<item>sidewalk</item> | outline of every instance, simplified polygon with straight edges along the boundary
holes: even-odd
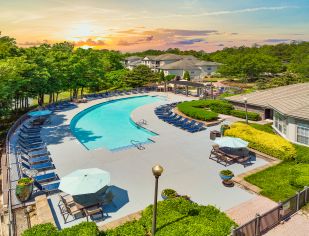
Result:
[[[303,212],[299,212],[293,216],[287,221],[282,224],[280,224],[265,234],[265,236],[308,236],[309,234],[309,216],[302,213]]]

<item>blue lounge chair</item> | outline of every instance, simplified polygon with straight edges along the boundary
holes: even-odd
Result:
[[[28,165],[26,163],[22,162],[21,164],[23,165],[21,166],[27,169],[32,170],[42,171],[50,169],[54,169],[54,167],[53,163],[49,162],[41,163],[40,164]]]
[[[185,130],[190,128],[194,126],[195,124],[196,126],[196,121],[194,120],[191,121],[181,126],[180,128],[185,129]]]
[[[204,129],[204,124],[202,123],[198,123],[198,124],[192,127],[187,129],[190,133],[191,131],[191,133],[200,131]]]
[[[20,137],[21,137],[25,139],[34,139],[41,138],[40,135],[40,134],[35,133],[37,134],[29,134],[21,133],[20,131],[19,136]]]
[[[182,119],[184,117],[180,116],[176,116],[178,117],[166,120],[166,122],[171,123],[169,124],[173,124],[178,121]]]
[[[49,156],[43,156],[32,158],[28,158],[22,155],[21,157],[22,159],[23,160],[27,162],[31,165],[34,165],[39,163],[50,162],[51,160]]]
[[[47,149],[43,149],[31,151],[26,152],[28,151],[24,150],[21,149],[22,152],[26,154],[30,157],[32,158],[34,157],[43,156],[50,155],[49,151]]]
[[[46,146],[44,144],[34,145],[26,145],[21,142],[19,142],[19,146],[16,147],[18,147],[25,151],[25,152],[29,152],[43,149],[46,149]]]
[[[18,143],[21,143],[26,146],[33,146],[44,145],[44,143],[41,139],[41,141],[29,141],[18,139]]]
[[[41,129],[39,128],[30,128],[30,129],[23,127],[21,127],[20,130],[22,133],[27,134],[36,134],[40,133]]]
[[[44,185],[41,185],[39,182],[35,181],[34,180],[34,185],[38,190],[48,193],[48,194],[52,192],[60,190],[57,188],[59,188],[60,182],[52,183]]]
[[[165,117],[160,118],[163,119],[161,120],[168,122],[170,120],[176,119],[177,118],[177,114],[173,113],[172,115],[169,115]]]
[[[188,118],[183,118],[185,119],[182,119],[173,123],[175,126],[182,126],[186,124],[189,120]]]
[[[59,178],[57,174],[54,173],[56,172],[52,172],[50,173],[44,174],[33,177],[35,181],[41,183],[48,182],[56,180],[59,180]],[[23,177],[28,177],[27,175],[23,173]]]

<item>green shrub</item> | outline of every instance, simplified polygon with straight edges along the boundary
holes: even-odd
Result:
[[[272,124],[261,124],[253,123],[249,123],[250,126],[258,130],[266,132],[271,134],[275,134],[275,133],[272,127]],[[245,123],[245,121],[240,121],[240,123]]]
[[[296,161],[299,163],[309,163],[309,147],[294,144],[294,146],[297,152]]]
[[[50,223],[45,223],[47,224],[42,224],[36,225],[29,229],[25,230],[22,234],[22,236],[58,236],[59,234],[58,230],[54,225]]]
[[[296,157],[296,151],[293,145],[283,138],[277,135],[264,132],[256,129],[248,125],[241,123],[237,122],[237,123],[232,124],[230,129],[226,130],[224,134],[227,136],[231,136],[241,138],[249,142],[249,147],[277,158],[284,160],[290,160]]]
[[[246,112],[242,110],[232,110],[231,113],[231,115],[239,118],[246,119]],[[247,112],[248,120],[250,120],[257,121],[261,119],[259,114],[254,112]]]
[[[95,236],[99,235],[99,231],[97,226],[95,222],[83,222],[79,224],[71,227],[70,228],[66,228],[60,231],[60,236]]]
[[[101,236],[145,236],[147,235],[144,227],[139,221],[131,221],[133,222],[128,222],[116,228],[111,230],[107,230],[106,232],[101,233]]]
[[[209,110],[207,110],[203,108],[199,108],[192,106],[191,102],[183,102],[177,106],[180,111],[186,115],[192,118],[205,121],[210,121],[215,120],[218,118],[218,114]]]

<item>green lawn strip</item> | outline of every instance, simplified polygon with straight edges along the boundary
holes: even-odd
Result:
[[[249,123],[250,126],[258,130],[273,134],[275,134],[275,133],[272,127],[272,124],[261,124],[253,123]],[[239,121],[242,123],[247,123],[244,121]]]
[[[261,188],[262,189],[261,194],[275,201],[282,201],[286,199],[295,195],[296,191],[302,190],[305,186],[309,186],[309,148],[304,146],[296,145],[295,146],[297,153],[296,159],[292,161],[285,161],[277,165],[262,171],[246,177],[245,180]]]

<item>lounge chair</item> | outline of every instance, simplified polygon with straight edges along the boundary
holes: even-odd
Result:
[[[27,162],[31,165],[34,165],[39,163],[50,162],[51,160],[49,156],[43,156],[31,158],[28,158],[22,155],[21,158],[23,160]]]
[[[19,142],[17,147],[18,147],[26,151],[27,152],[29,152],[37,150],[46,149],[46,145],[44,144],[37,144],[39,145],[33,144],[24,144],[23,142]]]
[[[194,126],[187,129],[188,131],[194,133],[192,132],[197,132],[203,130],[204,128],[204,123],[198,123],[198,124]]]
[[[29,128],[21,127],[20,129],[21,133],[28,134],[39,134],[41,130],[41,128]]]
[[[46,144],[41,140],[42,141],[38,141],[26,140],[18,139],[18,143],[26,146],[33,146],[31,147],[35,146],[44,145]]]
[[[30,157],[32,158],[34,157],[45,156],[50,155],[50,152],[46,150],[48,149],[39,149],[41,150],[37,150],[31,151],[21,150],[22,152],[26,154]]]
[[[218,164],[219,163],[221,164],[223,162],[225,166],[234,162],[234,160],[225,155],[219,148],[219,145],[215,145],[217,144],[213,145],[213,149],[212,149],[210,154],[209,159],[216,160]]]
[[[42,141],[42,138],[41,137],[35,138],[27,138],[20,136],[19,135],[19,139],[25,142],[38,142]]]
[[[29,165],[24,162],[21,163],[22,167],[23,167],[30,170],[44,171],[49,169],[53,169],[55,168],[53,164],[54,163],[48,162],[41,163],[37,164]]]
[[[184,118],[180,120],[173,123],[175,126],[182,126],[186,124],[188,124],[186,123],[190,120],[188,118]]]
[[[41,138],[40,134],[39,133],[33,134],[27,134],[20,132],[18,136],[24,139],[36,139]]]
[[[59,188],[60,182],[58,182],[42,185],[38,182],[36,181],[34,181],[34,186],[40,191],[42,191],[48,194],[52,192],[60,190],[57,188]]]
[[[102,207],[99,206],[99,203],[98,205],[85,208],[84,210],[85,216],[86,214],[87,221],[89,221],[89,217],[93,216],[94,215],[101,214],[103,219],[104,216]]]
[[[174,118],[166,120],[165,121],[171,124],[173,124],[179,121],[184,117],[180,116],[176,116],[176,118]]]
[[[59,180],[59,178],[57,174],[54,173],[56,172],[52,172],[50,173],[44,174],[33,177],[35,181],[41,183],[48,182],[56,180]],[[23,177],[28,177],[27,175],[23,173]]]

